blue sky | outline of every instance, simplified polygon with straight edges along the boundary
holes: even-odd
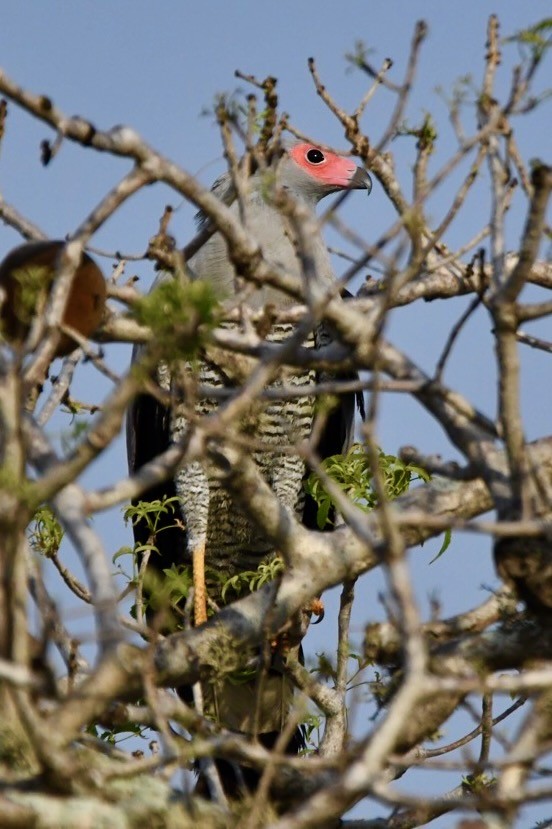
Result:
[[[0,58],[4,71],[28,90],[48,94],[66,113],[83,115],[103,130],[124,122],[139,131],[148,142],[209,184],[223,168],[219,137],[211,115],[201,113],[211,108],[216,94],[247,87],[234,77],[234,70],[278,78],[281,105],[296,126],[324,142],[344,146],[341,128],[314,93],[306,58],[315,57],[324,81],[344,109],[353,109],[367,87],[367,77],[349,69],[344,56],[362,39],[375,65],[390,56],[395,64],[389,76],[397,82],[402,78],[415,22],[422,17],[430,26],[408,112],[409,123],[418,123],[431,110],[440,133],[430,169],[436,170],[455,149],[445,104],[435,90],[438,84],[449,93],[457,79],[471,72],[477,84],[482,75],[487,15],[497,11],[505,36],[550,14],[546,0],[521,3],[517,0],[450,2],[439,0],[364,0],[277,2],[145,2],[141,0],[20,1],[3,5]],[[12,105],[0,157],[0,189],[4,197],[54,238],[70,233],[127,168],[127,163],[66,144],[48,169],[39,165],[39,142],[52,133]],[[427,595],[434,589],[450,612],[457,612],[484,598],[479,586],[494,581],[488,543],[465,536],[456,538],[447,558],[427,567],[439,546],[436,541],[412,558],[422,607],[427,610]],[[160,185],[132,200],[93,240],[96,247],[133,253],[143,252],[167,202],[178,208],[171,229],[182,245],[192,236],[194,208]],[[446,378],[490,414],[494,412],[492,340],[484,311],[469,323],[452,358]],[[390,331],[395,343],[411,350],[424,367],[430,370],[465,302],[411,308],[394,314]],[[379,440],[388,453],[407,443],[449,457],[453,454],[439,430],[416,405],[397,398],[384,402]],[[526,389],[538,388],[538,398],[524,408],[528,437],[546,433],[551,400],[548,364],[544,355],[523,353],[523,382]],[[371,242],[390,225],[395,216],[377,182],[369,200],[355,193],[347,206],[347,220]],[[552,108],[546,104],[525,121],[516,122],[523,158],[548,156]],[[456,246],[470,237],[488,217],[488,193],[481,185],[461,219],[453,224],[447,241]],[[381,91],[369,106],[363,124],[374,141],[382,134],[395,99]],[[108,555],[130,539],[118,511],[95,518],[95,525],[105,536]],[[121,442],[84,479],[92,485],[119,477],[126,466]],[[414,156],[413,139],[401,138],[392,143],[402,187],[411,194],[410,171]],[[361,582],[357,629],[373,614],[381,615],[375,596],[381,584],[373,578]],[[515,249],[524,217],[523,199],[517,196],[508,219],[508,248]],[[499,74],[498,92],[507,90],[513,63],[520,58],[516,46],[510,46]],[[88,399],[101,397],[107,387],[88,374],[80,377],[78,389]],[[14,230],[0,226],[0,256],[19,242]],[[313,631],[312,648],[320,648],[331,636],[332,619]],[[446,183],[429,207],[436,218],[453,193]],[[151,265],[138,263],[126,272],[139,274],[144,287],[152,280]],[[108,352],[121,371],[128,360],[128,348],[117,347]],[[466,129],[474,128],[474,110],[467,107]],[[537,78],[536,91],[544,90],[544,75]]]

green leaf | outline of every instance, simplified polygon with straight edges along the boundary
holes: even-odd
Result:
[[[136,552],[134,548],[129,546],[123,546],[116,551],[112,557],[112,563],[116,563],[118,559],[125,556],[129,556],[129,555],[134,557]]]
[[[165,499],[155,499],[152,501],[140,501],[136,504],[131,504],[126,506],[123,511],[123,515],[125,523],[131,523],[134,527],[140,520],[145,522],[149,532],[153,535],[157,533],[161,518],[169,514],[175,514],[175,519],[173,523],[167,524],[159,530],[160,531],[169,529],[178,525],[178,518],[177,507],[180,500],[176,495]]]
[[[223,602],[229,601],[229,592],[236,594],[231,598],[237,598],[245,592],[252,592],[261,588],[263,585],[272,581],[281,573],[284,567],[284,563],[282,558],[278,556],[272,556],[269,560],[261,562],[256,570],[252,571],[244,571],[224,580],[221,591],[221,598]]]
[[[444,533],[443,541],[440,549],[433,559],[428,563],[431,564],[433,563],[443,555],[450,545],[452,537],[452,532],[449,527]]]
[[[534,61],[539,62],[552,45],[552,18],[545,18],[536,24],[525,29],[522,29],[515,34],[509,37],[504,39],[505,44],[514,42],[529,48],[531,57]]]
[[[28,530],[28,537],[31,548],[42,555],[48,557],[55,555],[58,551],[64,536],[64,531],[52,510],[48,505],[41,505],[36,511]]]
[[[149,294],[139,299],[133,307],[133,312],[139,323],[152,328],[156,350],[168,361],[183,358],[190,359],[194,357],[205,341],[205,335],[217,322],[219,305],[212,285],[206,281],[198,280],[184,284],[178,279],[167,278],[159,283]]]
[[[335,455],[325,459],[322,465],[323,469],[348,498],[360,508],[368,512],[377,506],[377,496],[373,487],[370,460],[363,445],[354,444],[345,455]],[[426,482],[430,480],[430,475],[420,467],[412,464],[406,464],[395,456],[386,454],[380,449],[379,458],[379,468],[384,480],[385,492],[388,499],[393,500],[408,490],[411,484],[419,480]],[[305,483],[305,489],[318,506],[317,515],[317,524],[320,530],[327,525],[330,519],[330,511],[335,505],[329,493],[327,493],[316,473],[312,473]]]

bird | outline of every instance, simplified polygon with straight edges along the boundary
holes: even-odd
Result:
[[[2,335],[11,345],[21,346],[27,337],[33,318],[44,310],[56,275],[56,265],[66,243],[61,240],[40,240],[23,244],[11,250],[0,264],[0,287],[5,294],[0,313]],[[74,275],[63,316],[63,324],[73,329],[83,337],[89,338],[100,325],[105,308],[106,298],[106,284],[102,271],[89,254],[83,253]],[[53,357],[63,357],[75,349],[78,343],[66,332],[61,335]]]
[[[170,480],[142,494],[143,501],[177,497],[180,521],[168,517],[155,542],[158,552],[150,556],[148,565],[161,574],[177,564],[204,559],[207,573],[217,571],[217,581],[207,582],[208,599],[224,604],[220,583],[245,571],[253,571],[276,551],[226,490],[209,460],[184,465]],[[286,374],[286,382],[305,389],[305,395],[291,400],[273,399],[252,414],[242,426],[243,433],[255,437],[254,461],[281,503],[308,527],[316,530],[315,510],[304,493],[305,462],[288,449],[311,436],[316,405],[307,388],[319,379],[312,369],[296,369]],[[225,729],[255,736],[268,747],[273,745],[284,727],[292,705],[293,687],[283,668],[286,654],[275,647],[262,684],[262,697],[259,702],[257,679],[205,684],[204,693],[207,712]],[[277,185],[314,217],[317,203],[328,195],[349,189],[371,190],[371,176],[351,159],[307,141],[296,141],[286,147],[273,172]],[[140,394],[130,407],[127,424],[127,443],[130,473],[134,472],[184,435],[189,425],[181,392],[173,381],[169,406],[148,394]],[[289,224],[267,192],[266,170],[257,169],[245,183],[245,220],[248,231],[258,242],[266,262],[300,278],[302,267]],[[234,296],[242,286],[229,257],[225,239],[216,231],[188,262],[191,278],[207,281],[221,300]],[[322,458],[345,452],[352,441],[356,405],[362,407],[362,399],[353,393],[341,396],[337,406],[329,415],[318,444]],[[311,288],[320,293],[337,287],[329,253],[320,233],[312,241]],[[196,363],[196,378],[203,388],[237,387],[243,379],[209,357],[208,350],[205,358]],[[271,286],[264,286],[245,294],[244,304],[255,312],[273,304],[280,311],[297,301]],[[229,173],[214,183],[212,192],[240,217],[240,208]],[[292,323],[274,323],[266,339],[280,343],[295,331]],[[133,528],[137,544],[147,543],[150,533],[144,522],[136,521]],[[200,624],[206,620],[205,597],[196,597],[194,624]],[[313,333],[314,347],[327,343],[333,333],[321,325]],[[196,414],[205,415],[217,409],[216,399],[196,402]],[[295,753],[302,745],[302,736],[296,730],[286,749]],[[200,212],[198,220],[200,230],[208,224],[208,218]],[[167,390],[169,386],[165,369],[158,378]],[[204,590],[201,584],[193,582],[196,594]]]

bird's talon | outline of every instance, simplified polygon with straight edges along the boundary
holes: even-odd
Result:
[[[307,605],[306,610],[309,613],[318,617],[313,624],[319,624],[323,619],[325,614],[325,610],[323,602],[320,598],[315,598]]]

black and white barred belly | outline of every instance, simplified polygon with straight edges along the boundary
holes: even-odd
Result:
[[[262,559],[273,551],[271,545],[225,489],[214,465],[207,461],[184,466],[176,475],[175,483],[187,535],[187,547],[189,555],[196,545],[205,545],[205,562],[207,570],[215,570],[225,577],[256,568]],[[293,512],[301,512],[304,501],[303,482],[305,467],[301,458],[293,452],[293,447],[310,436],[314,414],[314,398],[306,392],[314,380],[314,372],[285,369],[285,380],[278,379],[269,386],[275,390],[284,383],[288,387],[305,388],[305,394],[289,400],[275,399],[255,402],[240,424],[240,433],[245,439],[249,436],[254,444],[252,455],[260,471],[283,505]],[[194,368],[199,385],[217,388],[234,385],[229,368],[231,357],[225,354],[223,368],[212,361],[202,361]],[[176,404],[174,411],[172,429],[174,439],[181,438],[189,426],[185,416]],[[295,328],[290,324],[274,326],[267,339],[278,342],[290,336]],[[202,399],[195,406],[196,415],[207,415],[215,410],[218,404],[214,399]]]

